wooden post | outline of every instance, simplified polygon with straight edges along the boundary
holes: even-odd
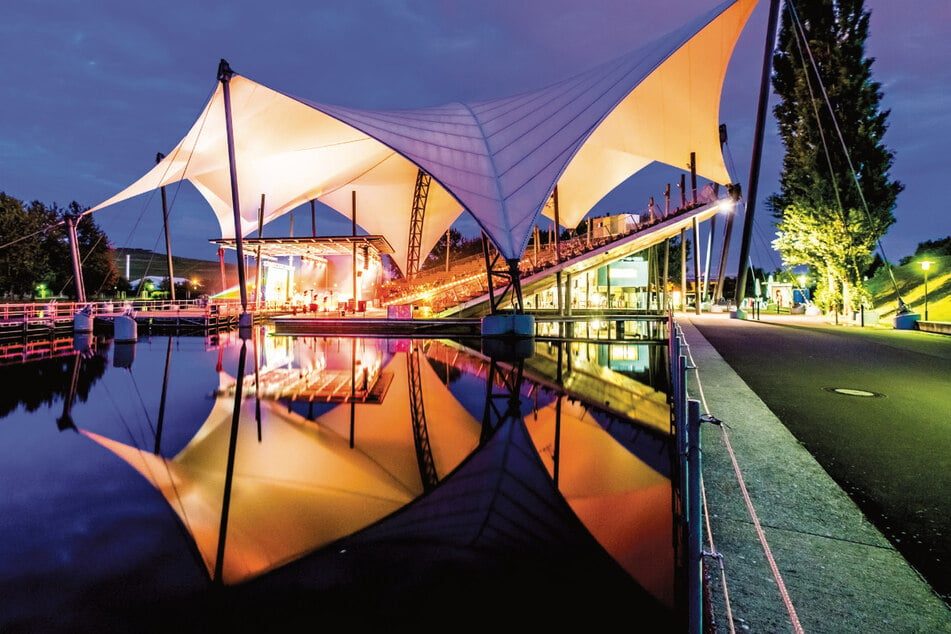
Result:
[[[311,212],[312,230],[312,237],[317,237],[316,226],[316,221],[315,202],[312,198],[310,201]]]
[[[680,209],[682,210],[686,208],[686,194],[685,187],[686,189],[685,175],[681,173],[680,180],[680,189],[681,197]]]
[[[667,183],[665,189],[665,218],[669,216],[670,212],[670,185],[671,184]]]

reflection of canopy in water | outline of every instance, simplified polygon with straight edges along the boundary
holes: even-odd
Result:
[[[657,472],[621,445],[593,419],[580,402],[559,399],[525,420],[536,446],[545,448],[541,455],[550,474],[555,474],[555,452],[557,448],[558,488],[583,523],[616,560],[644,587],[669,606],[673,605],[673,572],[671,486],[670,480]],[[556,422],[560,425],[556,449]]]
[[[378,588],[376,579],[387,579],[396,587],[384,590],[385,598],[373,592],[374,601],[384,600],[422,602],[426,610],[463,618],[466,610],[476,619],[481,609],[497,610],[500,603],[514,605],[523,615],[587,613],[593,623],[620,601],[626,614],[643,622],[669,617],[664,601],[639,584],[599,545],[555,488],[521,419],[509,419],[475,452],[435,490],[378,523],[339,542],[333,553],[322,551],[254,580],[248,587],[249,599],[271,591],[292,596],[301,580],[320,588],[339,580],[362,587]],[[418,571],[439,571],[437,580]],[[604,518],[606,523],[620,516],[613,512]]]
[[[350,405],[338,406],[312,424],[277,402],[261,401],[260,442],[253,397],[242,401],[222,575],[224,583],[240,582],[285,563],[373,523],[409,503],[423,492],[408,408],[405,354],[396,354],[388,366],[396,375],[384,410],[379,404],[354,406],[354,448],[350,448]],[[89,432],[82,432],[120,456],[159,489],[194,539],[210,575],[215,570],[233,409],[233,397],[219,397],[205,423],[192,440],[175,458],[167,459]],[[426,363],[421,374],[427,405],[434,414],[428,424],[429,438],[438,475],[448,473],[478,445],[479,424],[454,400]],[[222,386],[235,380],[222,374]]]
[[[718,129],[720,95],[730,55],[756,0],[734,0],[720,5],[655,42],[559,83],[526,94],[483,102],[396,111],[372,111],[321,104],[283,94],[236,74],[230,82],[242,236],[257,228],[262,193],[264,224],[315,198],[349,217],[353,192],[357,193],[358,223],[371,234],[384,235],[394,248],[396,261],[404,271],[410,249],[412,209],[417,175],[421,170],[433,177],[419,248],[423,257],[464,209],[468,210],[507,260],[519,259],[557,183],[561,225],[573,228],[601,198],[633,174],[656,161],[682,167],[695,152],[697,174],[721,185],[732,181],[723,161]],[[194,184],[213,208],[224,238],[235,238],[223,91],[220,83],[201,116],[178,146],[146,175],[93,210],[186,178]]]

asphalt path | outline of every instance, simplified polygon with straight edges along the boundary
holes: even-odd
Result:
[[[951,336],[876,327],[838,326],[796,315],[752,320],[724,319],[697,319],[693,323],[708,341],[890,541],[946,601],[951,604]]]

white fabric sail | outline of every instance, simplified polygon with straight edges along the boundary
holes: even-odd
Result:
[[[230,84],[242,237],[257,230],[259,209],[264,194],[264,225],[314,198],[349,217],[353,211],[351,191],[357,191],[357,223],[371,234],[385,235],[394,248],[396,261],[403,267],[407,257],[411,210],[418,167],[373,138],[303,103],[236,74]],[[197,188],[213,209],[223,238],[235,238],[224,107],[224,92],[220,83],[198,120],[174,150],[135,183],[89,211],[96,210],[186,178]],[[422,245],[427,253],[462,211],[461,206],[436,183],[430,188]]]
[[[285,95],[236,74],[230,81],[242,234],[255,231],[264,193],[264,224],[314,198],[350,217],[353,191],[357,191],[356,222],[369,233],[384,235],[394,248],[397,264],[406,271],[412,203],[417,171],[421,168],[433,177],[420,249],[424,256],[463,210],[467,209],[506,259],[519,259],[555,185],[559,185],[559,222],[573,228],[600,199],[628,177],[655,161],[682,167],[695,152],[697,175],[722,184],[731,183],[719,144],[719,98],[730,55],[757,0],[730,0],[655,42],[577,76],[533,92],[483,102],[396,111],[366,110],[321,104]],[[92,211],[184,178],[192,182],[213,207],[224,238],[235,237],[222,91],[220,84],[202,115],[176,149],[138,181]]]

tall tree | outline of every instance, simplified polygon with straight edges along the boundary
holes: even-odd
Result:
[[[64,293],[75,296],[68,232],[63,221],[67,215],[78,215],[86,210],[73,201],[65,210],[55,205],[48,207],[36,200],[25,206],[18,200],[0,192],[0,290],[0,294],[18,297],[32,296],[41,282],[54,294]],[[77,226],[77,233],[87,295],[92,296],[111,289],[119,277],[107,238],[88,214],[81,218]]]
[[[774,243],[787,266],[807,264],[818,274],[817,300],[827,308],[838,305],[842,286],[848,289],[849,302],[855,309],[868,299],[862,285],[862,273],[868,268],[877,242],[894,222],[893,209],[903,185],[888,178],[894,156],[882,143],[889,111],[880,109],[881,85],[872,80],[871,66],[874,60],[864,55],[870,17],[861,0],[811,0],[804,2],[786,1],[774,64],[773,87],[780,99],[774,110],[785,149],[779,192],[770,198],[769,205],[777,219],[778,238]]]
[[[56,221],[43,209],[25,208],[20,200],[0,192],[0,276],[0,295],[16,297],[31,296],[39,283],[48,283],[48,254],[42,249],[42,230]]]

